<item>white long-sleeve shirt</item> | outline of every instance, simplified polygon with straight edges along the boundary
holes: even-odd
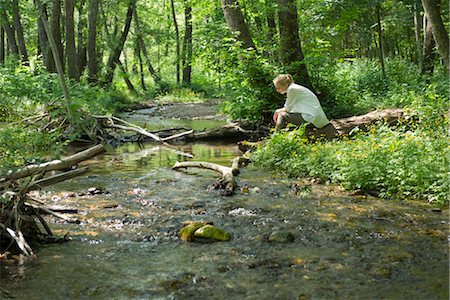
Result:
[[[287,98],[284,106],[287,112],[292,113],[301,113],[304,120],[311,123],[317,127],[317,128],[321,128],[327,125],[329,121],[324,112],[322,108],[318,99],[314,93],[307,88],[297,84],[293,83],[288,87],[286,94],[287,94]]]

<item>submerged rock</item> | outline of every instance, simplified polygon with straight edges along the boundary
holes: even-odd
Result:
[[[182,240],[187,241],[194,241],[195,237],[194,236],[195,231],[202,227],[206,225],[206,222],[194,222],[185,223],[184,227],[181,228],[178,234],[178,235]]]
[[[179,231],[178,235],[182,240],[187,241],[209,242],[218,241],[227,241],[231,239],[231,234],[224,230],[216,227],[212,225],[212,222],[198,221],[187,221],[183,223],[183,227]]]
[[[270,234],[268,237],[268,242],[275,243],[290,243],[294,241],[295,239],[295,237],[293,233],[289,231],[285,231],[279,230],[281,231],[275,231],[271,233]]]
[[[227,241],[231,239],[231,234],[228,232],[212,225],[205,225],[194,232],[194,236],[197,237],[207,239],[211,239],[219,241]]]

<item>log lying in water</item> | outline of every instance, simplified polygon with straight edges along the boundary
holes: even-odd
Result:
[[[222,178],[216,183],[217,188],[224,188],[224,195],[228,196],[232,194],[235,188],[236,184],[232,168],[213,163],[207,162],[178,162],[178,160],[172,168],[175,170],[192,167],[212,170],[218,172],[222,174]]]
[[[68,169],[72,166],[77,164],[82,161],[89,159],[106,151],[102,145],[97,145],[90,148],[63,159],[55,160],[46,163],[29,165],[9,174],[2,178],[0,176],[0,182],[10,181],[34,175],[42,172]]]
[[[10,249],[15,246],[17,250],[28,256],[34,254],[30,246],[33,241],[41,242],[42,238],[49,239],[60,240],[54,237],[49,227],[41,215],[42,211],[63,219],[69,222],[77,222],[77,220],[69,218],[42,207],[40,201],[32,199],[27,193],[58,182],[83,174],[89,170],[87,167],[79,168],[75,166],[80,162],[91,158],[106,151],[101,144],[88,149],[63,159],[27,166],[0,178],[0,196],[2,200],[0,203],[0,255],[7,251],[14,252]],[[56,174],[52,172],[52,176],[45,177],[47,171],[63,171],[62,173]],[[46,231],[46,234],[41,231],[36,221],[37,218]],[[33,200],[40,205],[29,204]]]

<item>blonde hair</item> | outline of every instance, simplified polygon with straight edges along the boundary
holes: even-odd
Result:
[[[292,76],[289,74],[279,74],[273,81],[275,87],[279,87],[281,85],[289,85],[294,82]]]

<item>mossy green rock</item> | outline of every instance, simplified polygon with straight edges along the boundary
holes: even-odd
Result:
[[[193,241],[194,239],[194,234],[196,231],[197,230],[203,226],[205,226],[205,222],[191,222],[179,230],[178,236],[183,240],[186,241]],[[208,225],[206,226],[210,226],[212,225]]]
[[[281,230],[279,231],[275,231],[271,233],[268,237],[268,242],[275,243],[290,243],[294,241],[295,240],[295,236],[289,231],[285,231]]]
[[[194,231],[194,236],[199,238],[210,239],[221,241],[227,241],[231,239],[231,234],[228,232],[211,225],[206,225]]]

